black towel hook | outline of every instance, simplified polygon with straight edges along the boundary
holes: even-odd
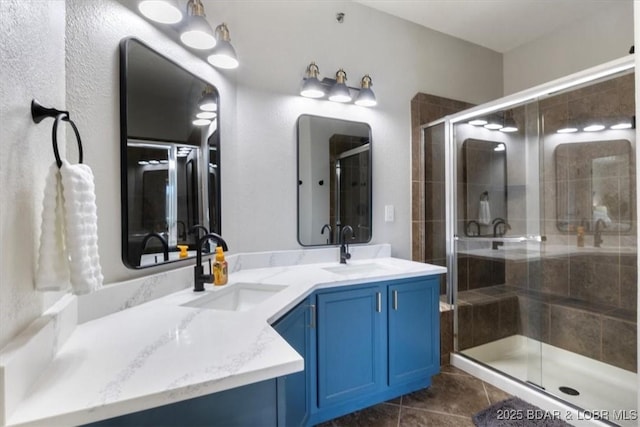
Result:
[[[79,132],[74,122],[70,119],[68,111],[63,111],[52,108],[47,108],[40,104],[37,100],[33,99],[31,103],[31,110],[32,118],[35,123],[40,123],[45,118],[50,117],[55,119],[52,131],[52,141],[54,154],[58,168],[62,167],[62,161],[59,153],[57,141],[57,130],[60,119],[69,122],[75,134],[78,145],[79,157],[79,163],[83,164],[83,151],[81,139]]]

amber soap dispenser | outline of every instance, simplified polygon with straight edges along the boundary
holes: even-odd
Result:
[[[221,246],[217,246],[216,249],[215,260],[213,264],[213,268],[214,284],[216,286],[225,285],[228,281],[228,264],[225,259],[223,250]]]

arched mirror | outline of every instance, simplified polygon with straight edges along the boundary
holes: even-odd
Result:
[[[371,130],[369,124],[308,115],[301,115],[298,120],[298,242],[304,246],[330,245],[339,244],[339,234],[342,227],[349,225],[354,229],[354,237],[349,243],[365,243],[370,241],[372,236],[371,219],[372,205]]]
[[[148,267],[195,256],[195,244],[199,236],[208,231],[220,233],[220,186],[219,125],[218,114],[219,96],[215,87],[184,69],[134,38],[126,38],[121,43],[120,81],[121,87],[121,156],[122,256],[124,263],[131,268]]]

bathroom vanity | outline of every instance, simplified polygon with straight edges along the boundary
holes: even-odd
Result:
[[[57,315],[58,328],[69,330],[52,358],[32,384],[19,384],[24,351],[36,349],[47,328],[23,338],[30,342],[16,348],[9,354],[0,355],[7,388],[14,387],[13,401],[5,401],[6,426],[54,424],[77,425],[109,420],[109,425],[152,425],[161,420],[164,425],[201,424],[211,419],[231,425],[249,425],[259,416],[261,425],[294,425],[318,423],[429,385],[439,366],[439,275],[447,271],[442,267],[391,258],[389,245],[352,246],[352,262],[340,266],[337,247],[229,256],[230,283],[218,289],[208,285],[204,293],[193,293],[191,280],[192,266],[137,281],[107,286],[102,292],[85,297],[70,297],[64,315]],[[183,282],[182,289],[147,301],[157,289],[177,280]]]

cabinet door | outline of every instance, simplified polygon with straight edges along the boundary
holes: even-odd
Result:
[[[355,289],[320,293],[317,297],[317,362],[318,406],[322,408],[334,404],[343,404],[351,399],[357,399],[380,390],[385,386],[386,356],[386,295],[382,288],[376,285],[359,287]]]
[[[438,277],[410,281],[402,283],[390,284],[388,288],[389,320],[389,385],[393,386],[429,377],[439,372],[440,353],[439,332],[439,294]]]
[[[309,401],[309,391],[310,331],[311,311],[310,300],[306,299],[274,324],[275,330],[304,358],[305,370],[278,378],[277,382],[278,398],[280,405],[278,413],[279,426],[300,426],[305,424],[308,415]]]

